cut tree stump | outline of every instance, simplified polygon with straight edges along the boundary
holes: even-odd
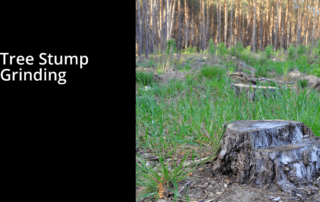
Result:
[[[214,175],[220,173],[220,174],[236,176],[236,182],[243,184],[249,184],[255,187],[266,187],[276,185],[285,192],[292,194],[300,194],[305,196],[309,196],[318,193],[320,186],[320,137],[315,136],[310,128],[307,127],[304,123],[292,121],[278,120],[253,120],[249,121],[236,121],[227,125],[226,130],[221,141],[221,146],[218,152],[218,156],[213,160],[212,169]]]
[[[267,98],[271,96],[269,95],[274,95],[271,97],[275,97],[276,92],[279,96],[279,90],[277,93],[278,88],[269,86],[260,86],[244,84],[232,84],[231,87],[235,89],[237,95],[238,95],[242,92],[246,92],[245,93],[249,98],[251,100],[256,100],[257,94],[257,89],[259,89],[259,92]]]

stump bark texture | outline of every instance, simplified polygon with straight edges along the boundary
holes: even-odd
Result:
[[[227,125],[226,130],[223,136],[217,158],[213,161],[212,168],[214,174],[218,173],[236,176],[236,182],[243,184],[250,184],[256,187],[264,187],[276,185],[285,192],[292,194],[299,194],[307,196],[317,194],[320,187],[320,137],[315,136],[310,128],[307,127],[304,123],[292,121],[278,120],[254,120],[250,121],[236,121]]]

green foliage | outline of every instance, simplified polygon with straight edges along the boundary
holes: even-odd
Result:
[[[306,48],[304,45],[300,44],[297,49],[298,56],[299,54],[301,56],[304,52],[305,54]]]
[[[248,55],[250,55],[251,51],[251,46],[248,46],[244,49],[243,54]]]
[[[136,103],[138,104],[136,105],[137,109],[142,110],[143,113],[157,113],[159,109],[159,108],[156,102],[153,97],[145,96],[137,96]]]
[[[287,50],[288,54],[288,58],[292,60],[293,58],[294,60],[295,54],[295,48],[293,44],[290,44],[290,45]]]
[[[212,37],[209,41],[209,46],[208,49],[209,47],[209,52],[212,56],[215,52],[216,50],[216,48],[213,42],[213,41]]]
[[[271,44],[265,48],[266,57],[269,59],[272,55],[273,53],[273,45]]]
[[[312,73],[314,75],[318,77],[320,77],[320,67],[315,69],[314,69]],[[319,64],[319,66],[320,66],[320,65]]]
[[[146,86],[154,82],[153,75],[152,73],[149,73],[138,71],[136,73],[136,82],[140,83],[145,86]]]
[[[217,49],[217,53],[219,56],[223,56],[229,53],[228,50],[225,45],[224,42],[220,42],[222,43],[219,43]]]
[[[167,41],[166,52],[168,55],[170,53],[170,49],[172,48],[171,53],[176,53],[177,52],[176,43],[175,39],[170,39]]]
[[[200,72],[198,76],[200,77],[198,78],[205,77],[209,79],[215,78],[219,79],[223,77],[222,76],[226,73],[226,69],[222,68],[218,66],[210,66],[204,65]]]
[[[303,88],[307,87],[308,83],[308,80],[306,79],[302,79],[304,80],[299,80],[298,83],[299,87],[300,85],[302,89]]]
[[[244,69],[243,72],[247,74],[251,74],[251,71],[246,69]]]
[[[265,67],[265,65],[263,66],[258,67],[256,72],[255,73],[255,77],[267,77],[266,65]]]

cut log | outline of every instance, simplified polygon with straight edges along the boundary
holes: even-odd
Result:
[[[244,84],[233,84],[231,85],[235,90],[237,95],[241,94],[241,92],[245,92],[245,93],[249,98],[249,99],[254,101],[256,98],[257,93],[257,89],[259,89],[259,92],[265,96],[267,98],[271,96],[269,95],[273,95],[274,98],[276,93],[279,95],[279,93],[278,88],[269,86],[260,86]]]
[[[249,184],[255,187],[266,187],[276,185],[285,192],[292,194],[299,194],[307,196],[318,194],[318,190],[317,185],[320,189],[320,183],[319,179],[320,173],[320,137],[315,136],[310,128],[307,127],[304,123],[292,121],[278,120],[252,120],[250,121],[236,121],[227,125],[226,130],[221,141],[221,146],[218,152],[218,157],[212,162],[212,168],[213,174],[223,174],[236,176],[236,182],[243,184]]]

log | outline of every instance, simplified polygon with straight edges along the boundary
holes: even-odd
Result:
[[[244,84],[231,84],[231,87],[235,89],[237,95],[241,94],[241,92],[245,92],[245,93],[249,98],[249,99],[253,101],[256,100],[257,96],[257,89],[267,98],[271,96],[272,94],[274,99],[276,92],[279,96],[279,89],[275,87],[267,86],[260,86]]]
[[[249,184],[255,187],[269,187],[276,185],[285,192],[292,194],[300,194],[306,197],[318,193],[317,185],[320,189],[320,183],[319,179],[320,173],[320,137],[315,136],[310,128],[303,123],[299,122],[282,120],[250,120],[248,121],[236,121],[227,125],[226,130],[222,137],[220,149],[218,151],[218,157],[212,163],[212,170],[214,175],[219,174],[235,176],[238,183],[243,184]]]

